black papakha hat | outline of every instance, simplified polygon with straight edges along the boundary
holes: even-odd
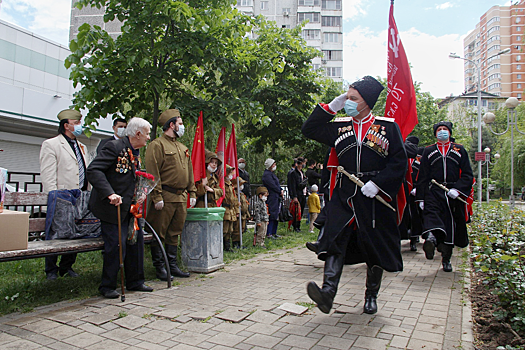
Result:
[[[419,139],[417,136],[410,136],[406,138],[406,142],[407,141],[417,146],[418,145],[420,140]]]
[[[372,110],[381,92],[384,88],[381,83],[371,76],[364,76],[363,78],[351,84],[349,87],[356,89],[363,98],[369,107]]]
[[[454,123],[450,122],[441,121],[437,123],[433,126],[434,135],[436,135],[436,133],[437,129],[441,126],[444,126],[448,128],[450,133],[450,137],[452,134],[453,124]]]

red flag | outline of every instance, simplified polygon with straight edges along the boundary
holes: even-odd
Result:
[[[192,151],[191,159],[193,168],[194,182],[200,181],[202,179],[206,177],[205,152],[204,138],[203,125],[203,114],[201,110],[198,120]]]
[[[393,0],[390,8],[388,38],[388,58],[387,67],[388,89],[385,111],[385,116],[393,118],[399,126],[404,140],[412,131],[414,127],[418,122],[416,104],[416,96],[409,66],[405,51],[400,38],[393,14]]]
[[[227,147],[226,148],[225,159],[225,163],[235,168],[233,179],[239,176],[238,166],[236,141],[235,130],[234,124],[232,124],[232,132],[231,132]]]
[[[217,146],[215,152],[223,164],[217,168],[216,174],[219,179],[219,185],[223,192],[223,196],[217,200],[217,206],[220,207],[224,198],[225,185],[224,181],[225,167],[225,156],[224,158],[225,152],[225,127],[222,127],[219,136]]]

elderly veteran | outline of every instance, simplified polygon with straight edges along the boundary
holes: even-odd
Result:
[[[114,141],[106,143],[87,169],[87,176],[93,187],[89,205],[91,212],[101,220],[101,229],[104,242],[104,258],[101,284],[98,289],[105,298],[118,298],[120,294],[116,291],[119,266],[118,217],[117,206],[120,206],[122,226],[126,228],[131,216],[130,210],[135,192],[136,171],[140,169],[140,161],[139,148],[144,147],[149,139],[151,124],[140,118],[132,118],[128,124],[126,131],[126,136]],[[142,230],[138,231],[137,242],[133,244],[127,244],[128,229],[123,229],[121,237],[121,241],[126,282],[126,288],[131,291],[152,292],[152,288],[145,285],[143,262],[144,258],[144,244]]]
[[[86,168],[86,159],[87,147],[76,139],[82,134],[81,112],[75,110],[67,109],[60,112],[56,117],[60,120],[58,131],[59,135],[53,138],[47,140],[42,143],[40,154],[40,171],[44,192],[48,192],[56,190],[71,190],[75,189],[86,190],[88,186],[88,181],[85,174]],[[46,278],[50,280],[55,280],[59,276],[79,277],[72,267],[76,260],[76,253],[61,255],[60,265],[57,267],[58,256],[45,257],[45,266]]]
[[[326,218],[323,235],[319,239],[318,258],[325,261],[323,286],[319,288],[315,282],[309,282],[307,286],[308,295],[315,301],[322,312],[329,313],[333,304],[344,264],[366,263],[367,270],[364,312],[370,314],[377,313],[377,297],[381,283],[383,271],[396,272],[403,269],[396,212],[374,198],[378,195],[395,207],[396,197],[406,173],[407,165],[407,157],[399,127],[393,119],[375,116],[371,112],[383,88],[380,82],[368,75],[349,86],[348,92],[336,98],[329,104],[319,104],[301,128],[305,136],[335,148],[340,165],[347,174],[340,173],[331,198],[325,207]],[[332,122],[335,114],[343,108],[350,119],[346,121]],[[353,175],[361,180],[364,186],[360,187],[349,178]]]
[[[188,196],[191,208],[196,205],[196,189],[194,181],[192,164],[189,149],[178,140],[184,135],[184,125],[178,109],[168,109],[161,114],[158,120],[163,130],[163,134],[150,143],[146,151],[145,158],[146,170],[160,181],[149,196],[147,220],[159,235],[165,245],[171,273],[172,276],[181,277],[189,277],[189,273],[181,271],[177,264],[177,249],[179,238],[183,229],[187,214],[187,208]],[[156,243],[151,245],[152,260],[156,270],[157,277],[162,280],[167,280],[166,271],[162,264],[162,254],[160,248]]]

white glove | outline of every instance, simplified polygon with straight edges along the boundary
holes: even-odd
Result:
[[[190,198],[189,204],[190,202],[190,207],[193,208],[196,204],[196,198]]]
[[[415,188],[409,193],[414,196],[416,195],[416,188]]]
[[[155,209],[160,211],[161,210],[162,210],[164,206],[164,202],[162,201],[158,201],[160,202],[155,203]]]
[[[343,94],[342,94],[334,99],[333,101],[328,104],[329,109],[336,113],[342,109],[343,108],[344,108],[346,100],[347,100],[347,96],[346,92]]]
[[[379,191],[378,187],[371,181],[368,181],[361,189],[361,191],[366,197],[373,198],[376,196]]]
[[[455,199],[459,196],[459,192],[455,189],[450,189],[448,193],[447,194],[450,198]]]
[[[419,202],[419,206],[421,210],[424,210],[424,201],[420,201],[422,202]]]

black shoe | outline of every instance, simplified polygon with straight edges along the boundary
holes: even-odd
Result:
[[[429,234],[423,245],[423,249],[425,253],[425,255],[428,260],[432,260],[434,258],[435,248],[437,244],[435,237],[430,233]]]
[[[171,275],[177,277],[190,277],[190,274],[185,272],[181,271],[177,265],[177,246],[169,245],[166,244],[166,253],[168,258]]]
[[[450,261],[443,260],[442,262],[443,268],[444,271],[447,272],[452,272],[453,269],[451,264]]]
[[[417,243],[415,241],[411,241],[410,244],[410,250],[415,252],[416,250],[417,252]]]
[[[148,292],[152,292],[153,290],[153,288],[144,284],[142,284],[132,288],[127,288],[128,291],[133,291]]]
[[[319,288],[315,282],[312,281],[307,283],[307,292],[310,298],[315,302],[316,302],[317,306],[323,313],[328,314],[333,306],[333,298],[326,292]]]
[[[56,272],[48,272],[50,273],[46,273],[46,279],[49,280],[55,280],[59,277],[58,276]]]
[[[319,242],[307,242],[306,245],[307,249],[315,253],[317,253],[318,249]]]
[[[377,296],[371,295],[366,295],[365,293],[365,301],[363,311],[368,314],[373,314],[377,313]]]
[[[59,272],[60,276],[70,277],[74,278],[79,277],[79,274],[75,272],[75,271],[71,268],[64,272],[62,271]]]
[[[102,296],[109,299],[115,299],[119,297],[121,295],[115,290],[109,290],[105,291],[101,291]]]
[[[277,234],[276,234],[272,236],[274,237],[272,238],[278,239],[276,238],[280,238],[283,237]]]
[[[365,295],[365,301],[363,311],[368,314],[375,314],[377,311],[377,298],[378,294],[381,284],[383,272],[382,268],[378,266],[374,266],[371,268],[367,268],[366,288]]]

